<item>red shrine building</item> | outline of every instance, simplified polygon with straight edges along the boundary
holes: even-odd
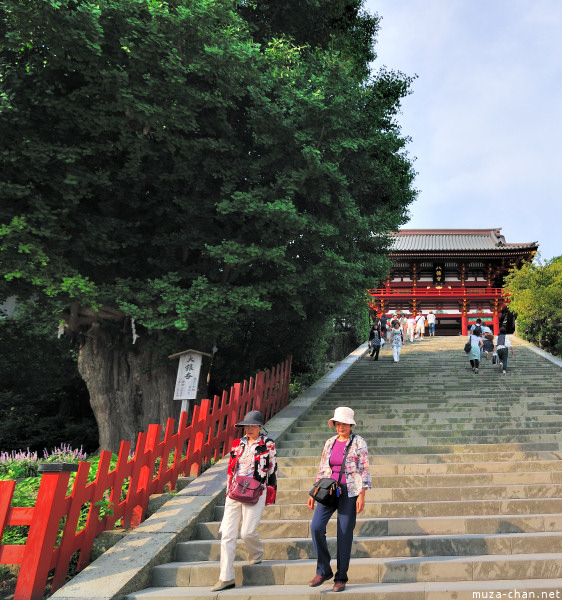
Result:
[[[507,243],[500,229],[403,229],[394,235],[389,257],[393,264],[388,278],[379,288],[369,290],[371,310],[389,316],[398,312],[417,315],[422,314],[427,315],[431,309],[436,316],[436,335],[466,335],[469,326],[478,318],[493,328],[494,333],[499,333],[500,322],[507,323],[507,303],[502,293],[503,278],[511,268],[532,260],[538,248],[538,243]]]

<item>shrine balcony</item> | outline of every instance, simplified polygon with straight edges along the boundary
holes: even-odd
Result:
[[[455,298],[472,298],[477,297],[483,299],[502,299],[504,292],[502,288],[484,287],[450,287],[436,288],[432,287],[398,288],[381,288],[368,290],[369,294],[374,297],[391,298],[436,298],[440,297]]]

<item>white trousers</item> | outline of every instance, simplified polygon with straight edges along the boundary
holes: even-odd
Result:
[[[393,344],[393,353],[394,361],[398,363],[399,359],[401,348],[403,346],[394,346]]]
[[[414,327],[412,326],[408,326],[407,331],[407,337],[409,337],[411,342],[415,341],[414,340]]]
[[[240,536],[245,543],[248,553],[248,560],[256,560],[261,558],[263,554],[263,544],[260,539],[257,530],[265,506],[266,492],[264,491],[256,505],[241,503],[230,498],[226,498],[224,514],[219,531],[221,536],[220,574],[219,579],[223,581],[230,581],[235,579],[234,561],[236,552],[236,546],[239,530]]]

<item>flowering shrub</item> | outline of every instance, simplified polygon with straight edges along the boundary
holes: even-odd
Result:
[[[45,448],[43,452],[44,458],[44,462],[61,462],[74,463],[86,460],[87,455],[82,446],[78,449],[72,449],[70,445],[62,444],[59,448],[55,448],[49,453]]]
[[[10,453],[4,452],[0,452],[0,479],[15,479],[27,477],[32,477],[37,475],[37,471],[38,457],[37,452],[30,452],[29,447],[26,452],[22,451],[13,451]]]
[[[43,458],[39,459],[37,451],[31,452],[28,447],[26,451],[0,452],[0,479],[5,480],[9,480],[33,477],[38,476],[38,465],[41,463],[64,462],[75,463],[86,459],[87,456],[82,447],[79,449],[72,449],[70,445],[62,444],[60,448],[55,448],[50,452],[44,448]]]

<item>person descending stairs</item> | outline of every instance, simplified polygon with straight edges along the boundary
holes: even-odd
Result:
[[[315,573],[316,560],[310,535],[311,512],[306,505],[324,442],[332,432],[326,424],[337,406],[347,406],[355,410],[355,431],[367,441],[373,489],[367,491],[365,508],[356,521],[348,585],[338,598],[368,598],[374,600],[472,600],[476,598],[562,598],[562,369],[515,340],[516,353],[506,377],[484,361],[477,379],[470,369],[458,337],[432,337],[419,344],[404,344],[400,362],[394,363],[391,349],[384,348],[376,365],[365,355],[352,366],[302,418],[276,440],[279,471],[277,504],[265,508],[259,530],[265,548],[262,564],[249,564],[242,541],[238,541],[235,568],[236,587],[220,593],[221,598],[315,599],[332,591],[333,581],[312,589],[308,584]],[[214,520],[200,523],[194,539],[176,544],[175,562],[153,568],[152,587],[126,596],[127,600],[168,600],[180,598],[219,598],[219,593],[209,591],[219,574],[220,537],[218,531],[223,508],[217,507]],[[327,532],[331,555],[335,557],[335,519],[330,520]]]

